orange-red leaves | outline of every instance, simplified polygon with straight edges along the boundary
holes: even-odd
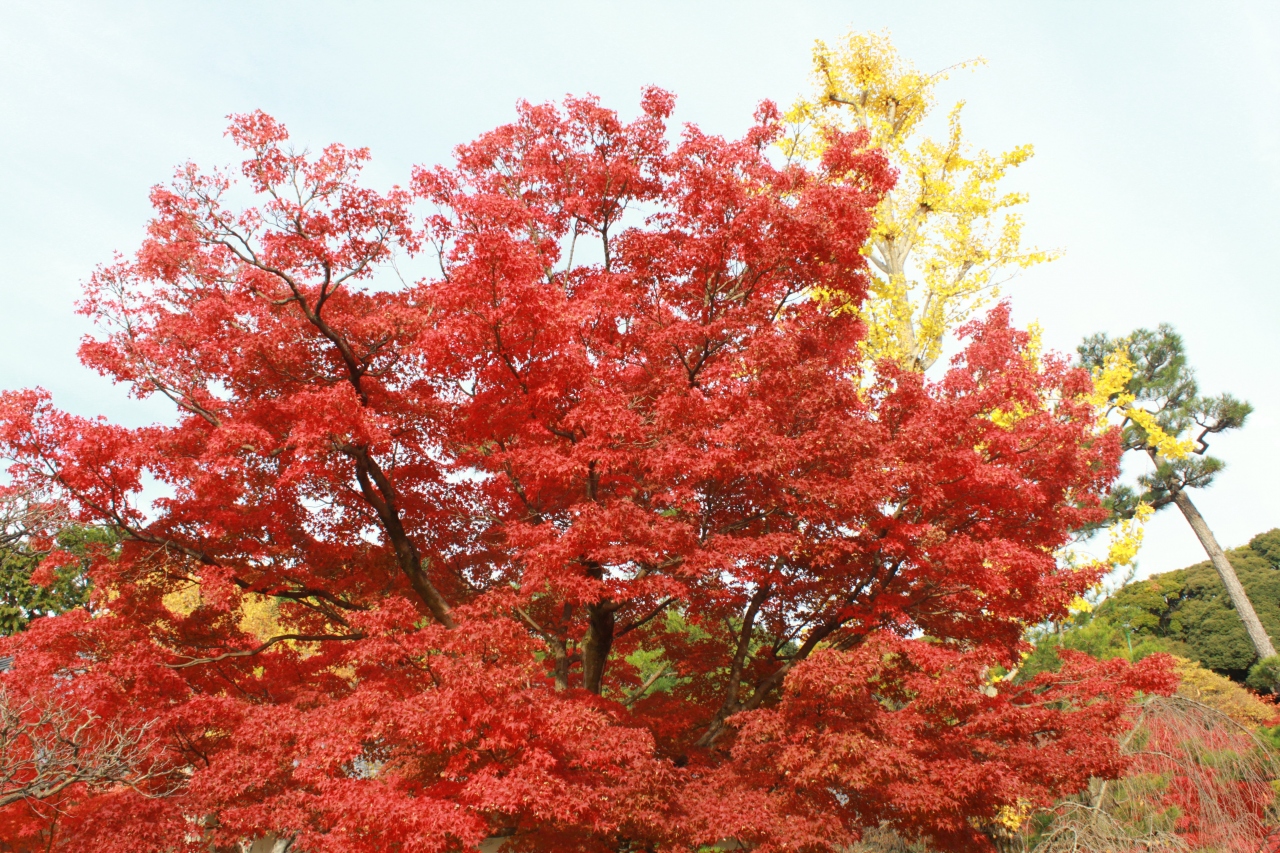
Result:
[[[601,850],[741,837],[761,850],[842,844],[881,820],[954,847],[978,844],[970,824],[1022,799],[1042,801],[1116,765],[1108,740],[1140,675],[1077,661],[1073,677],[985,695],[984,668],[1016,659],[1024,625],[1058,615],[1095,577],[1058,567],[1051,553],[1098,513],[1098,497],[1115,473],[1118,449],[1078,399],[1089,378],[1056,358],[1036,356],[1003,307],[970,328],[964,352],[938,381],[885,364],[865,375],[861,321],[818,297],[836,291],[855,303],[867,293],[864,245],[879,196],[893,181],[885,159],[856,134],[832,139],[819,171],[772,160],[777,113],[766,104],[741,141],[667,128],[673,97],[653,88],[630,123],[590,98],[519,108],[517,120],[457,149],[455,166],[416,170],[409,191],[373,192],[359,181],[367,151],[331,146],[312,157],[289,148],[284,126],[260,112],[232,119],[252,204],[236,207],[233,178],[188,166],[151,196],[157,212],[138,255],[98,270],[81,306],[100,326],[81,351],[85,365],[176,406],[173,423],[131,429],[58,413],[40,391],[0,396],[0,439],[13,479],[57,494],[82,520],[113,524],[126,534],[120,555],[94,564],[98,615],[51,618],[0,648],[17,659],[5,682],[35,693],[70,691],[106,721],[153,725],[177,791],[154,801],[117,789],[71,789],[60,800],[64,843],[76,849],[205,848],[275,831],[307,851],[452,850],[504,832],[525,850]],[[391,261],[430,246],[441,273],[405,283]]]

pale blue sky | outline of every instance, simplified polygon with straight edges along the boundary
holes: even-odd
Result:
[[[86,325],[71,312],[79,284],[96,264],[136,247],[148,214],[146,192],[185,160],[220,166],[235,156],[222,134],[227,113],[263,108],[288,124],[295,140],[315,148],[332,141],[373,148],[372,183],[405,182],[411,165],[441,163],[454,145],[510,118],[517,98],[537,101],[590,92],[626,114],[634,111],[641,86],[658,83],[679,95],[677,118],[717,132],[738,133],[761,98],[787,103],[806,86],[811,41],[858,29],[890,29],[900,51],[930,71],[981,55],[990,65],[945,84],[943,100],[966,99],[969,136],[989,149],[1033,141],[1038,155],[1014,180],[1033,195],[1026,213],[1032,242],[1065,250],[1063,259],[1025,274],[1009,288],[1020,323],[1040,319],[1050,346],[1069,350],[1088,332],[1171,322],[1184,333],[1206,391],[1230,391],[1253,402],[1258,410],[1245,431],[1214,444],[1231,467],[1198,502],[1227,547],[1280,523],[1280,393],[1274,348],[1280,315],[1276,265],[1280,155],[1280,4],[1140,2],[639,2],[340,3],[232,2],[0,2],[0,388],[42,385],[67,409],[136,424],[167,415],[158,405],[140,405],[75,363],[75,346]],[[1145,574],[1204,559],[1182,518],[1169,514],[1153,523],[1141,561]]]

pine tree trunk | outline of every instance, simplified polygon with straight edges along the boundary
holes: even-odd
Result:
[[[1179,489],[1174,491],[1174,501],[1189,523],[1209,557],[1212,564],[1219,575],[1233,605],[1244,625],[1250,641],[1259,660],[1275,656],[1276,651],[1235,572],[1204,519],[1185,492]]]

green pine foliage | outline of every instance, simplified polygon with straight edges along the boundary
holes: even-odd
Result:
[[[1037,648],[1021,669],[1025,677],[1057,666],[1057,647],[1076,649],[1101,658],[1124,657],[1135,660],[1156,652],[1166,652],[1199,662],[1204,667],[1243,682],[1255,663],[1255,654],[1218,576],[1208,560],[1186,568],[1161,574],[1126,585],[1101,603],[1092,613],[1080,613],[1069,623],[1038,638]],[[1280,527],[1254,537],[1246,546],[1228,551],[1228,557],[1266,630],[1273,639],[1280,639]],[[1253,680],[1266,676],[1260,669]]]
[[[1177,492],[1209,486],[1226,463],[1206,454],[1209,437],[1243,427],[1253,410],[1251,405],[1228,394],[1211,397],[1201,396],[1193,368],[1189,365],[1183,339],[1172,327],[1164,323],[1154,330],[1138,328],[1124,338],[1111,338],[1101,333],[1088,338],[1077,348],[1083,366],[1096,373],[1105,370],[1108,356],[1120,350],[1126,354],[1134,370],[1124,389],[1134,400],[1124,409],[1120,437],[1125,450],[1151,455],[1156,468],[1138,478],[1137,488],[1122,483],[1113,488],[1108,503],[1118,517],[1132,517],[1140,502],[1159,510],[1173,503]],[[1160,436],[1190,442],[1182,455],[1166,459]],[[1134,419],[1145,412],[1148,420]]]
[[[89,606],[90,584],[86,574],[91,555],[102,549],[113,551],[118,546],[118,535],[106,528],[72,525],[61,530],[56,537],[59,547],[80,557],[79,561],[59,567],[53,574],[52,582],[46,585],[32,583],[32,575],[43,557],[21,540],[0,548],[0,636],[7,636],[22,630],[35,618],[62,613],[72,609]]]

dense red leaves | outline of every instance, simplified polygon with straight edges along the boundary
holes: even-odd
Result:
[[[731,761],[718,768],[705,813],[715,816],[707,829],[750,838],[771,838],[770,826],[790,823],[792,836],[839,843],[844,825],[862,823],[870,813],[910,835],[925,826],[936,844],[945,849],[979,845],[982,826],[999,819],[1003,806],[1048,806],[1063,791],[1081,791],[1091,775],[1112,776],[1122,769],[1112,739],[1130,723],[1126,697],[1113,691],[1118,680],[1148,692],[1169,692],[1176,683],[1159,661],[1147,660],[1132,672],[1119,660],[1103,665],[1081,654],[1072,654],[1060,672],[1041,675],[1030,683],[983,692],[973,688],[985,675],[973,655],[880,634],[852,652],[821,650],[794,669],[778,704],[743,720]],[[726,790],[738,795],[726,809]],[[1106,698],[1081,705],[1081,696]]]
[[[229,134],[249,155],[242,171],[257,206],[233,206],[234,182],[189,166],[152,197],[157,213],[138,256],[98,271],[82,304],[104,331],[82,347],[84,362],[146,396],[161,393],[178,406],[176,423],[132,430],[58,413],[38,391],[0,396],[0,436],[15,480],[58,493],[83,520],[112,522],[127,533],[123,554],[94,566],[100,616],[51,619],[9,643],[24,690],[72,689],[107,720],[153,720],[183,788],[154,800],[124,789],[79,790],[63,802],[62,837],[105,851],[224,844],[274,830],[308,851],[449,851],[501,833],[513,850],[615,850],[707,844],[731,834],[762,849],[825,849],[883,821],[954,848],[985,844],[977,830],[1007,805],[1047,799],[1114,765],[1113,732],[1133,691],[1159,686],[1155,675],[1077,660],[1062,678],[986,695],[984,673],[1017,658],[1025,626],[1058,614],[1095,576],[1058,567],[1052,553],[1097,512],[1097,497],[1116,472],[1116,442],[1096,435],[1086,376],[1057,358],[1036,359],[1002,307],[966,331],[968,346],[940,382],[885,366],[864,375],[857,315],[831,309],[824,292],[857,302],[868,286],[861,249],[891,171],[859,135],[835,137],[819,170],[777,163],[768,148],[778,131],[771,106],[740,142],[685,129],[677,144],[668,138],[672,96],[651,89],[631,124],[589,99],[521,108],[519,120],[458,149],[456,167],[417,171],[410,191],[372,192],[357,182],[366,151],[330,146],[314,159],[290,151],[283,127],[262,113],[235,118]],[[428,245],[441,272],[407,285],[390,266]],[[271,637],[242,618],[262,600],[272,602]],[[137,505],[148,477],[169,491],[148,513]],[[176,603],[198,583],[195,610]]]

